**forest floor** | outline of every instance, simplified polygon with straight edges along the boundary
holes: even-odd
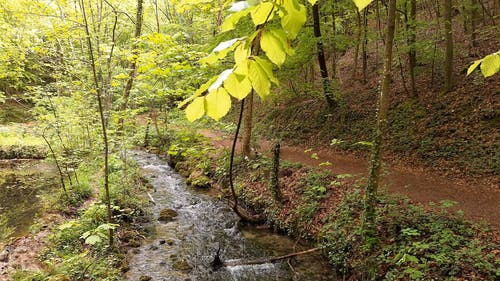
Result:
[[[500,201],[500,191],[498,187],[498,179],[488,178],[481,180],[468,181],[463,179],[451,179],[447,178],[427,169],[395,164],[385,166],[383,174],[383,185],[391,192],[408,196],[413,202],[427,205],[431,202],[439,203],[441,201],[447,200],[457,202],[451,210],[462,210],[466,218],[478,222],[484,221],[492,226],[496,230],[500,229],[500,211],[497,206]],[[280,156],[283,160],[302,164],[308,166],[331,170],[334,174],[350,174],[357,178],[359,184],[364,184],[368,169],[368,161],[354,154],[338,152],[326,149],[315,151],[299,145],[282,145]],[[200,130],[201,134],[209,138],[215,147],[230,148],[233,137],[218,131],[208,130]],[[266,154],[270,151],[271,143],[265,140],[259,140],[260,147],[258,153]]]

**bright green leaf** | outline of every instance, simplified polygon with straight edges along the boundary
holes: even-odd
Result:
[[[487,56],[483,58],[481,65],[481,71],[484,77],[488,77],[492,76],[500,71],[500,54],[496,53]]]
[[[262,2],[254,9],[253,9],[251,13],[251,17],[255,25],[260,25],[264,23],[269,20],[271,20],[273,16],[274,4],[271,2]]]
[[[286,0],[282,6],[285,10],[286,14],[282,17],[281,24],[290,39],[294,39],[306,21],[306,8],[302,5],[296,0]]]
[[[250,60],[248,59],[242,61],[237,64],[234,71],[233,72],[240,75],[244,75],[244,76],[248,75],[248,68]]]
[[[478,67],[482,60],[477,60],[468,68],[467,75],[467,76],[469,75]]]
[[[101,236],[100,238],[99,236],[94,234],[95,235],[92,235],[88,236],[85,240],[85,244],[92,245],[94,245],[98,243],[102,242]]]
[[[242,62],[247,59],[250,55],[250,49],[245,45],[247,44],[241,44],[235,49],[234,54],[235,63],[238,64]]]
[[[286,58],[286,54],[285,49],[280,39],[273,35],[274,34],[267,30],[264,30],[261,36],[260,45],[262,49],[270,60],[277,65],[280,66],[283,64]]]
[[[315,5],[317,1],[318,0],[308,0],[308,1],[311,5]]]
[[[192,122],[200,118],[204,115],[205,111],[205,97],[197,97],[187,106],[185,112],[186,112],[186,116],[189,121]]]
[[[210,86],[218,79],[218,76],[214,76],[216,77],[213,77],[208,81],[198,88],[192,96],[179,103],[178,108],[181,108],[193,100],[201,95],[206,91],[207,91]]]
[[[234,29],[239,20],[250,13],[253,9],[254,8],[250,8],[231,14],[227,17],[225,19],[222,25],[221,26],[221,32],[224,32],[229,31]]]
[[[359,11],[361,11],[365,8],[372,2],[374,1],[372,0],[353,0],[356,6],[357,6]]]
[[[252,84],[252,86],[260,97],[265,98],[270,92],[271,83],[265,70],[264,71],[258,62],[254,61],[250,61],[249,63],[248,76]]]
[[[294,55],[295,52],[294,52],[293,48],[291,48],[289,41],[283,29],[271,29],[270,31],[275,37],[279,39],[281,43],[284,48],[285,52],[290,56]]]
[[[231,106],[231,100],[229,95],[224,88],[217,88],[219,89],[209,92],[205,98],[206,102],[206,114],[213,119],[218,120],[222,117],[226,115],[229,110]]]
[[[274,76],[272,68],[273,69],[272,63],[265,59],[263,59],[259,57],[254,57],[255,61],[259,64],[264,71],[270,81],[277,85],[279,84],[279,82]]]
[[[246,76],[247,75],[241,75],[234,73],[232,73],[224,82],[224,87],[230,95],[238,99],[238,100],[242,100],[244,98],[248,95],[252,88],[251,82],[250,82]]]

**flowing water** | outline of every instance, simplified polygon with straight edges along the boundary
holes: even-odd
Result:
[[[272,233],[267,230],[238,224],[238,219],[224,202],[200,191],[187,187],[182,177],[170,168],[164,160],[155,155],[136,151],[133,156],[155,189],[151,194],[156,204],[151,209],[153,220],[145,225],[150,234],[141,247],[131,250],[129,263],[130,267],[125,279],[135,281],[149,277],[154,281],[165,280],[197,280],[201,281],[250,280],[264,281],[269,280],[338,280],[330,267],[319,254],[307,255],[294,258],[289,262],[267,263],[252,265],[238,265],[224,267],[216,271],[212,270],[210,265],[219,247],[222,260],[232,264],[296,252],[305,249],[289,238]],[[172,222],[161,222],[157,221],[160,211],[165,208],[171,209],[177,212],[177,217]]]

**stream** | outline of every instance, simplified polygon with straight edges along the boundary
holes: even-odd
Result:
[[[154,189],[151,194],[156,204],[151,207],[152,221],[142,225],[150,234],[139,248],[131,249],[129,255],[130,270],[125,275],[125,280],[151,280],[156,281],[183,280],[216,281],[235,280],[247,281],[256,280],[262,281],[275,280],[309,280],[313,281],[339,280],[336,276],[324,257],[317,253],[295,257],[289,262],[266,263],[254,265],[245,265],[227,266],[213,272],[210,265],[220,246],[220,258],[226,262],[235,263],[283,255],[307,249],[290,238],[273,233],[266,229],[259,229],[253,226],[241,225],[238,218],[224,201],[214,198],[205,191],[192,189],[184,184],[184,179],[168,166],[166,161],[153,154],[133,150],[131,154],[143,171],[144,176],[149,179]],[[174,210],[178,215],[172,222],[161,222],[157,220],[161,210],[166,208]]]

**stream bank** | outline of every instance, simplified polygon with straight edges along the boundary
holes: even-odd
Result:
[[[338,174],[328,170],[292,162],[282,161],[278,177],[281,199],[278,204],[271,188],[272,160],[263,153],[252,159],[235,158],[234,183],[240,204],[246,209],[267,217],[267,225],[279,232],[295,237],[310,240],[322,247],[329,261],[340,278],[348,280],[366,280],[370,279],[391,280],[400,279],[449,280],[493,280],[499,273],[495,268],[499,245],[498,235],[495,231],[468,221],[462,213],[452,210],[453,202],[444,200],[432,206],[414,203],[403,196],[383,192],[379,193],[376,221],[378,234],[370,243],[374,243],[373,251],[369,251],[363,235],[362,222],[364,184],[350,174]],[[214,148],[212,140],[197,134],[195,129],[188,128],[168,130],[169,144],[163,148],[177,172],[192,181],[202,178],[209,178],[212,186],[230,199],[228,179],[229,152],[222,145]]]
[[[164,160],[155,155],[142,152],[134,152],[134,157],[154,189],[151,195],[155,203],[151,210],[154,220],[144,225],[149,235],[140,248],[130,250],[129,270],[126,274],[126,280],[167,280],[263,280],[339,280],[323,257],[317,254],[298,257],[290,261],[249,265],[237,265],[224,267],[218,270],[213,270],[210,265],[220,247],[220,257],[228,263],[238,264],[250,260],[282,255],[303,250],[304,246],[286,237],[271,232],[267,229],[248,225],[241,225],[237,217],[224,201],[215,198],[203,190],[197,190],[186,186],[182,177],[173,171]],[[162,213],[170,213],[173,217],[165,218],[163,222],[159,222],[155,219],[160,217]]]

